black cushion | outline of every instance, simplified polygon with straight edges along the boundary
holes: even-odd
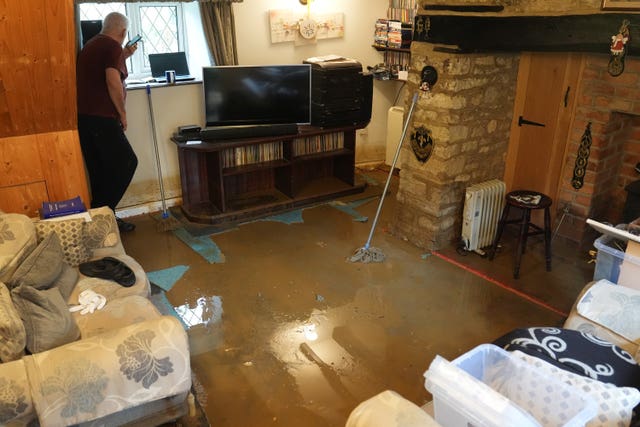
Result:
[[[548,327],[531,327],[527,328],[516,329],[495,340],[494,344],[508,351],[520,350],[525,353],[542,359],[561,369],[607,383],[623,387],[630,386],[636,388],[640,386],[640,367],[631,355],[621,348],[607,341],[590,334],[568,329]]]

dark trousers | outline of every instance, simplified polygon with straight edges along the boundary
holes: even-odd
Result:
[[[137,166],[138,160],[129,142],[126,137],[118,120],[104,117],[83,115],[78,115],[78,129],[82,152],[89,175],[91,191],[91,208],[108,206],[114,211],[124,194],[131,181]]]

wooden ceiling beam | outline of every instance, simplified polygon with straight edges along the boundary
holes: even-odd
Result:
[[[624,21],[629,20],[630,37],[626,47],[626,55],[640,56],[640,14],[628,13],[601,13],[603,14],[551,16],[507,16],[509,17],[429,14],[416,16],[414,24],[413,41],[444,45],[444,49],[461,53],[484,52],[507,52],[530,51],[557,52],[587,52],[609,54],[612,37],[618,33]]]

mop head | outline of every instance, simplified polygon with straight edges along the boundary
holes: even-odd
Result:
[[[377,263],[385,261],[385,256],[383,252],[379,249],[374,247],[362,247],[355,252],[347,261],[354,262],[371,263],[375,262]]]
[[[182,227],[182,223],[171,215],[166,211],[164,212],[159,212],[151,215],[151,217],[157,221],[156,227],[157,231],[171,231]]]

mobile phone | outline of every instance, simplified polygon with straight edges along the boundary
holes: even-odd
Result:
[[[141,40],[142,38],[143,37],[139,34],[134,37],[134,38],[130,40],[126,43],[125,47],[129,47],[135,44]]]

